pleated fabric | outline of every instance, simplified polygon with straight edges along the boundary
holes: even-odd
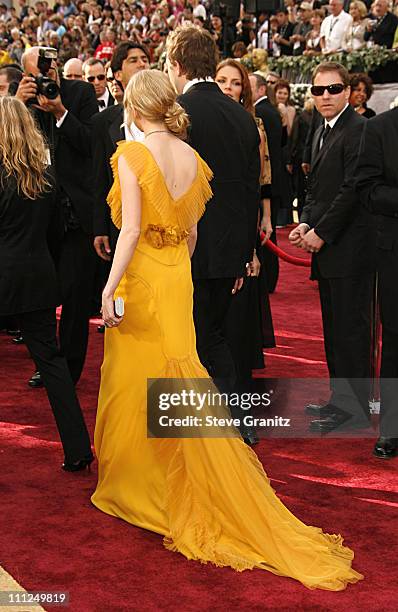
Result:
[[[224,438],[158,439],[147,437],[147,378],[186,379],[187,387],[197,385],[197,379],[206,379],[209,389],[215,390],[197,355],[192,314],[193,294],[187,245],[183,241],[179,246],[156,249],[146,243],[143,232],[136,251],[116,292],[125,300],[125,318],[118,328],[106,330],[104,359],[101,371],[101,383],[95,432],[95,447],[99,464],[98,485],[92,497],[93,504],[107,514],[121,518],[132,524],[163,535],[165,548],[182,554],[188,559],[230,567],[238,571],[257,568],[298,580],[306,587],[339,591],[364,577],[350,566],[355,554],[343,544],[342,536],[325,534],[321,529],[305,525],[288,510],[277,497],[255,453],[243,443],[237,432],[228,431]],[[142,190],[142,231],[149,224],[164,224],[185,230],[199,220],[211,195],[209,183],[211,171],[197,153],[198,170],[196,179],[185,195],[177,200],[171,198],[162,175],[150,151],[142,143],[120,143],[112,161],[115,180],[109,199],[113,220],[120,227],[122,221],[117,159],[123,154],[137,177]],[[212,407],[205,405],[200,416],[212,415]]]

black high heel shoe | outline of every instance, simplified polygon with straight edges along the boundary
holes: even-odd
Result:
[[[87,468],[91,472],[91,464],[94,460],[94,456],[90,455],[78,461],[74,462],[69,462],[65,461],[61,466],[64,471],[71,472],[75,472],[84,470]]]

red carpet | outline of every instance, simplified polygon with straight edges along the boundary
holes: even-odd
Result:
[[[102,514],[91,506],[89,496],[95,485],[95,473],[66,474],[58,468],[63,456],[43,390],[30,390],[25,384],[33,368],[24,346],[13,346],[8,336],[0,335],[1,372],[0,379],[1,426],[0,433],[0,490],[2,505],[0,537],[1,565],[28,590],[64,590],[70,593],[70,610],[78,612],[112,612],[132,610],[256,610],[310,610],[325,611],[362,610],[383,612],[396,609],[397,593],[396,567],[398,535],[397,516],[398,505],[397,460],[385,462],[371,458],[372,440],[336,440],[274,439],[262,441],[256,449],[278,493],[291,510],[307,523],[320,526],[329,533],[340,531],[356,553],[355,568],[365,574],[365,580],[343,592],[309,591],[294,581],[257,570],[237,574],[232,571],[187,561],[182,557],[163,548],[160,537]],[[319,377],[325,374],[318,303],[315,288],[307,281],[308,270],[282,264],[280,285],[272,300],[278,348],[268,352],[266,376]],[[89,428],[93,431],[102,339],[93,326],[88,361],[79,391]]]

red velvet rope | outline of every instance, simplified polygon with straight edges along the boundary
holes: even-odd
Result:
[[[300,257],[296,257],[288,254],[281,249],[270,240],[266,241],[265,246],[273,253],[279,257],[283,260],[289,263],[299,266],[310,267],[312,262],[308,259],[305,259]],[[261,238],[262,240],[265,234],[261,233]]]

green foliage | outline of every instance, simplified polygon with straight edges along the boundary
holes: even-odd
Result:
[[[318,64],[325,61],[335,61],[340,63],[346,67],[350,72],[363,72],[367,73],[387,64],[389,61],[398,61],[398,51],[388,49],[381,47],[374,47],[372,48],[366,48],[349,53],[341,52],[333,54],[327,56],[323,55],[309,56],[305,55],[299,56],[285,56],[278,58],[270,58],[268,64],[269,69],[277,72],[290,81],[298,83],[306,83],[310,82],[312,73]]]

